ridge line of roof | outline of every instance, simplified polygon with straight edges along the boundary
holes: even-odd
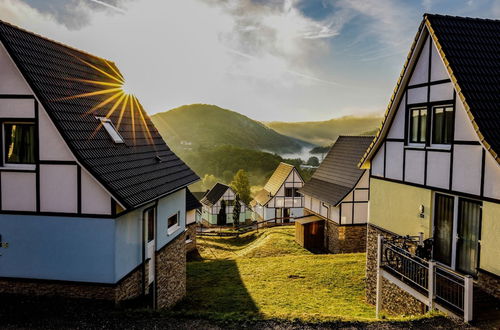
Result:
[[[3,24],[10,27],[17,29],[21,31],[29,34],[57,45],[61,46],[70,50],[78,52],[92,57],[96,59],[102,60],[113,64],[116,66],[115,62],[102,57],[97,56],[88,52],[77,48],[73,46],[70,46],[61,42],[55,40],[44,36],[34,32],[27,29],[11,23],[0,19],[0,24]]]

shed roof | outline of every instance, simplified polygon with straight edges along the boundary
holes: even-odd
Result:
[[[39,100],[79,163],[86,169],[126,208],[133,208],[177,190],[199,179],[193,171],[169,149],[151,121],[148,115],[136,98],[122,96],[123,77],[114,63],[21,29],[5,22],[0,21],[0,40]],[[123,144],[114,143],[96,116],[109,117],[124,140]],[[109,101],[110,95],[115,97]]]

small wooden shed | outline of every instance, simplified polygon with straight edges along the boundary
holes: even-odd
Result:
[[[309,250],[322,250],[324,246],[324,231],[325,221],[319,217],[315,215],[309,215],[295,220],[295,239],[298,244],[305,248]]]

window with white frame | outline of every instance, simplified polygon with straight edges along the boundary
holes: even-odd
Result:
[[[176,213],[168,218],[167,221],[167,233],[170,234],[171,234],[179,228],[179,213]]]
[[[426,143],[427,125],[427,108],[411,108],[410,111],[410,126],[409,143]]]
[[[432,144],[451,144],[453,137],[454,114],[454,110],[452,106],[433,106],[432,129]]]

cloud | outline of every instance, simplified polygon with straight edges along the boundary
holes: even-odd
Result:
[[[51,12],[20,1],[0,0],[0,18],[78,48],[115,61],[123,72],[128,83],[151,114],[184,104],[197,102],[212,103],[232,108],[258,118],[268,116],[274,108],[293,107],[297,97],[307,98],[316,93],[315,87],[332,88],[337,83],[326,77],[312,65],[314,57],[329,53],[328,40],[338,34],[340,25],[337,21],[321,23],[306,17],[297,9],[293,1],[269,5],[248,0],[236,1],[190,0],[143,0],[106,2],[109,6],[89,0],[75,2],[79,14],[89,17],[89,21],[78,29],[69,28],[66,23]],[[291,95],[287,100],[275,95]],[[68,8],[58,8],[62,12]]]

